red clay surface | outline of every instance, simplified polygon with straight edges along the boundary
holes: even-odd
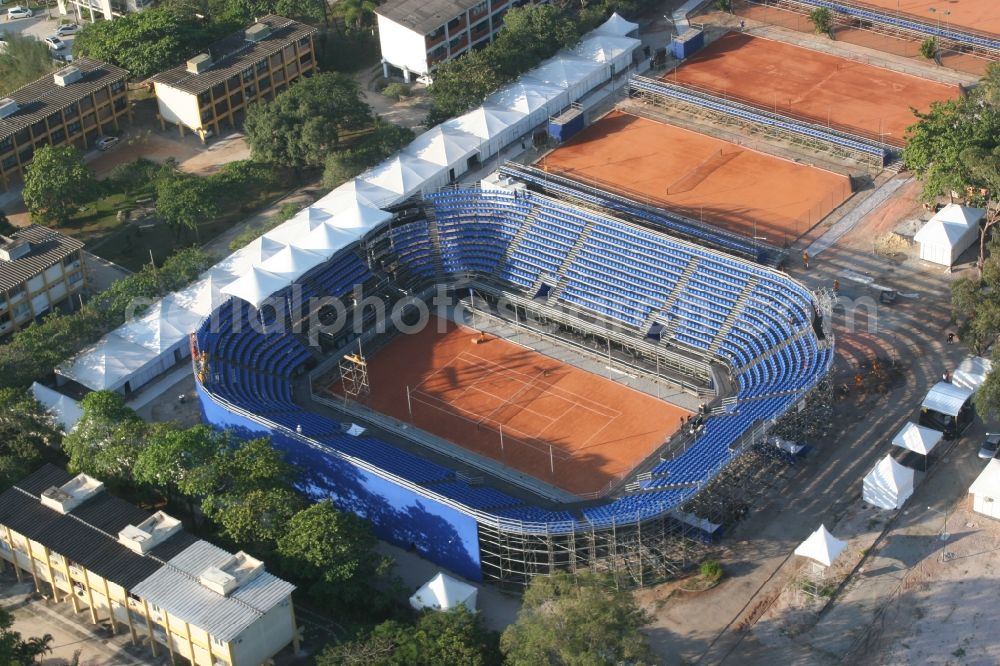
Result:
[[[927,112],[932,102],[958,97],[958,88],[780,42],[739,33],[728,33],[698,53],[679,68],[665,75],[664,79],[748,102],[758,107],[840,128],[902,146],[905,128],[917,122],[910,107]]]
[[[769,242],[778,244],[798,238],[851,195],[849,179],[841,175],[756,152],[731,143],[673,126],[616,112],[612,112],[545,157],[541,164],[545,169],[616,191],[624,192],[748,236],[764,236]]]
[[[503,340],[490,337],[476,345],[477,332],[434,317],[418,334],[400,336],[367,360],[371,392],[370,407],[403,421],[411,421],[407,405],[407,386],[410,390],[414,426],[574,494],[596,493],[634,468],[679,428],[682,418],[691,412]],[[439,333],[438,323],[447,324],[447,333]],[[340,381],[330,390],[342,393]]]
[[[897,8],[900,13],[909,15],[924,22],[939,23],[943,27],[965,28],[977,32],[1000,34],[1000,4],[995,0],[962,0],[958,1],[938,0],[855,0],[860,3],[884,10],[890,10],[890,14],[896,13]],[[941,14],[942,11],[948,11],[948,15]]]

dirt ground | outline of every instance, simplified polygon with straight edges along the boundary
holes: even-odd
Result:
[[[797,238],[850,196],[850,182],[846,176],[774,157],[692,131],[642,118],[612,112],[545,157],[541,163],[542,167],[585,182],[593,182],[667,205],[672,209],[749,236],[763,236],[777,244]]]
[[[905,128],[916,121],[911,108],[927,112],[932,102],[957,97],[960,91],[955,87],[817,52],[781,42],[740,33],[730,33],[715,41],[668,75],[664,79],[748,102],[759,107],[901,145]]]
[[[576,495],[597,492],[633,469],[681,426],[681,420],[692,412],[504,340],[488,336],[478,345],[475,331],[448,322],[448,333],[439,334],[438,319],[434,319],[418,333],[399,337],[368,359],[371,407],[405,422],[411,419],[416,426]]]

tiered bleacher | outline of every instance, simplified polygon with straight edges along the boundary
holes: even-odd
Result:
[[[549,298],[609,320],[643,338],[650,320],[663,321],[663,340],[730,364],[739,390],[729,414],[709,418],[695,442],[676,458],[658,464],[636,490],[603,505],[582,509],[579,514],[536,507],[492,487],[466,483],[449,469],[373,437],[348,435],[342,423],[303,410],[292,400],[291,381],[311,359],[310,351],[275,321],[265,328],[250,325],[262,316],[246,303],[230,299],[197,332],[198,353],[208,359],[204,386],[220,398],[357,461],[423,487],[428,495],[448,498],[482,520],[527,531],[558,531],[631,522],[661,515],[685,502],[735,456],[733,443],[756,424],[780,416],[827,372],[833,351],[820,345],[813,330],[813,298],[805,289],[779,272],[528,191],[466,189],[442,191],[427,198],[434,211],[430,218],[397,225],[388,232],[397,261],[421,279],[447,279],[446,274],[477,274],[532,293],[543,280],[550,284]],[[371,273],[355,253],[340,254],[301,279],[315,292],[335,295],[349,292],[353,281],[366,279]]]

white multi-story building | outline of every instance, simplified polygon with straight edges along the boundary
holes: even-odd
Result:
[[[59,13],[65,16],[70,14],[79,21],[111,20],[127,13],[141,11],[153,4],[153,0],[56,0]]]
[[[423,81],[430,81],[432,67],[436,64],[456,57],[472,49],[479,48],[489,43],[501,29],[505,13],[513,7],[532,4],[532,0],[390,0],[376,8],[384,73],[386,77],[400,74],[408,84],[414,76]]]

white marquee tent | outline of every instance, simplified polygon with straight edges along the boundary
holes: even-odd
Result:
[[[67,366],[57,368],[56,372],[60,377],[75,381],[84,386],[93,390],[108,390],[129,392],[150,381],[173,366],[174,360],[172,356],[162,355],[112,334],[105,337],[100,342],[77,355]]]
[[[314,203],[313,207],[327,211],[334,215],[339,212],[350,203],[358,203],[379,208],[390,206],[402,199],[399,194],[378,185],[355,178],[341,185]]]
[[[913,469],[903,466],[888,454],[878,462],[863,480],[863,498],[865,502],[881,509],[891,510],[900,509],[914,491],[914,480],[915,474]]]
[[[951,267],[957,260],[963,251],[978,240],[980,231],[979,223],[985,214],[985,210],[953,204],[948,204],[934,215],[914,236],[914,240],[920,244],[920,259]]]
[[[341,249],[355,240],[356,236],[348,231],[337,228],[329,224],[324,224],[312,231],[304,237],[295,242],[294,245],[331,257]]]
[[[912,451],[925,456],[930,453],[943,437],[943,433],[908,421],[895,435],[892,441],[892,445]]]
[[[489,109],[501,109],[515,111],[526,116],[519,122],[524,128],[519,128],[518,135],[522,135],[544,122],[562,109],[553,103],[559,96],[565,94],[564,89],[529,78],[524,76],[520,80],[501,89],[489,97],[484,106]]]
[[[992,370],[992,363],[990,359],[970,355],[963,360],[952,374],[951,382],[956,386],[976,392],[985,380],[986,376]]]
[[[384,222],[392,218],[392,214],[381,209],[365,205],[354,201],[346,206],[328,222],[331,226],[346,233],[352,234],[354,238],[361,238]]]
[[[426,190],[435,189],[448,183],[447,170],[441,166],[404,153],[398,153],[385,161],[360,175],[358,181],[377,186],[392,192],[401,200]]]
[[[463,582],[440,572],[420,588],[410,597],[410,604],[416,610],[430,609],[448,611],[463,604],[470,612],[476,612],[478,589],[474,586]]]
[[[292,283],[292,279],[286,275],[281,275],[267,271],[259,267],[252,267],[250,271],[222,289],[224,293],[241,299],[257,308],[273,294],[288,286]]]
[[[173,354],[175,362],[190,355],[188,334],[197,328],[203,317],[197,313],[180,306],[172,296],[167,296],[149,308],[147,312],[140,317],[128,322],[116,330],[114,334],[129,342],[142,346],[160,355]]]
[[[172,294],[172,298],[178,306],[194,313],[203,318],[209,315],[228,298],[220,291],[225,284],[209,273],[190,286],[179,292]]]
[[[941,381],[931,388],[920,406],[924,408],[939,412],[954,417],[958,416],[964,404],[972,395],[973,391],[947,382]]]
[[[415,138],[404,151],[404,153],[444,167],[450,180],[459,177],[468,171],[470,159],[475,158],[479,153],[481,142],[479,138],[466,132],[444,125],[438,125]]]
[[[538,80],[547,85],[561,88],[566,90],[566,96],[556,100],[557,107],[561,108],[581,98],[601,82],[606,79],[607,69],[603,64],[566,54],[561,53],[550,59],[534,70],[529,73],[531,77]]]
[[[474,135],[481,140],[480,157],[484,161],[520,136],[519,127],[527,115],[519,111],[480,106],[461,116],[442,123],[447,127],[459,130]]]
[[[630,36],[637,33],[639,26],[637,23],[633,23],[625,19],[615,11],[605,23],[595,29],[592,33],[599,34],[604,34],[614,36]]]
[[[794,554],[810,559],[826,567],[831,566],[833,562],[846,547],[846,542],[837,539],[822,525],[794,550]]]
[[[619,37],[603,34],[596,34],[581,41],[579,45],[572,50],[573,54],[591,61],[613,66],[615,74],[625,70],[631,64],[633,51],[641,45],[641,40],[625,37]]]
[[[323,253],[311,251],[294,246],[287,246],[262,264],[260,268],[265,271],[289,278],[294,282],[312,269],[326,261],[328,257]]]
[[[51,416],[53,420],[65,433],[72,432],[83,413],[82,409],[77,401],[59,392],[34,382],[30,388],[34,397],[46,410]]]
[[[973,495],[973,511],[996,519],[1000,518],[1000,460],[994,458],[989,460],[986,466],[970,487],[969,494]]]

